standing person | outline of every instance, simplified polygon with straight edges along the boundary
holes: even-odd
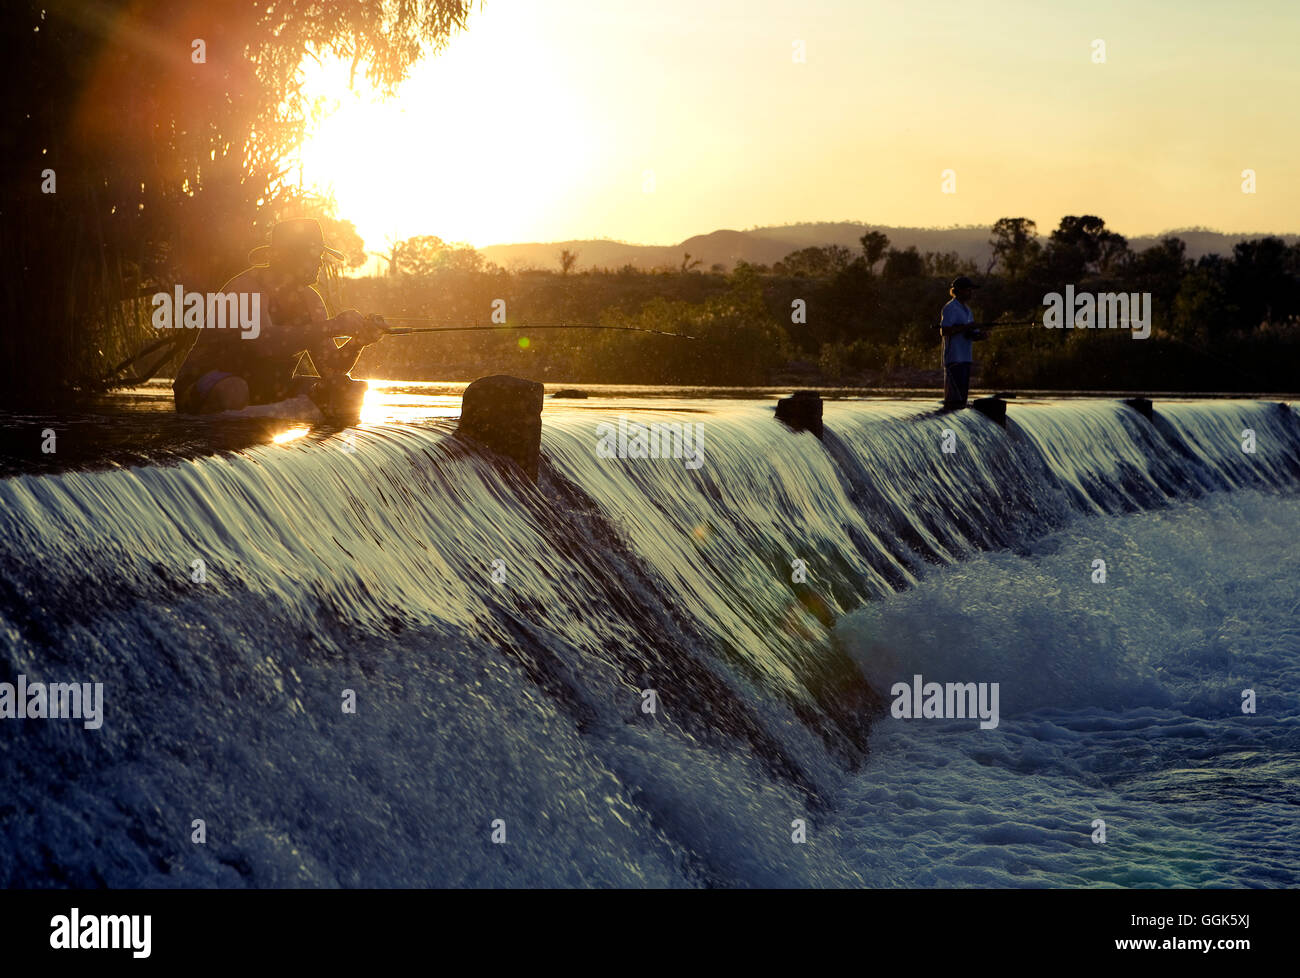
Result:
[[[984,332],[974,324],[974,318],[968,303],[976,287],[972,280],[964,275],[952,281],[949,292],[952,298],[943,308],[939,327],[942,338],[942,356],[944,368],[944,408],[950,410],[966,407],[973,359],[971,341],[984,339]]]
[[[325,401],[351,385],[365,387],[347,376],[363,349],[381,336],[384,330],[352,309],[328,319],[324,302],[314,286],[324,257],[341,259],[343,254],[325,245],[319,222],[307,218],[282,222],[273,227],[270,245],[257,248],[248,256],[255,264],[223,285],[222,293],[261,293],[259,330],[254,339],[245,339],[239,330],[201,329],[172,386],[178,413],[207,414],[273,402],[309,392]],[[321,380],[293,376],[303,353],[309,354]],[[333,341],[336,335],[350,338],[341,348]]]

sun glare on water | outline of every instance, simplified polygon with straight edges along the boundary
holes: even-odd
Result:
[[[393,98],[382,102],[360,73],[350,91],[347,63],[308,61],[304,68],[307,94],[324,99],[325,116],[311,128],[300,150],[302,181],[336,196],[339,218],[354,221],[370,252],[384,251],[388,241],[426,234],[478,246],[539,236],[568,193],[578,193],[590,161],[590,138],[580,103],[564,73],[538,61],[546,56],[508,31],[470,32],[456,36],[444,52],[418,63]]]
[[[271,441],[275,444],[283,444],[294,441],[308,434],[311,429],[305,426],[300,426],[288,429],[274,436]]]

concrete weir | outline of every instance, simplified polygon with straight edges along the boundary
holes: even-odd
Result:
[[[1150,421],[1153,420],[1153,405],[1151,399],[1141,396],[1124,399],[1124,403],[1140,413]]]
[[[494,375],[473,381],[463,393],[461,418],[457,433],[515,461],[533,482],[537,482],[540,453],[541,422],[544,394],[543,384],[506,375]]]
[[[820,439],[823,435],[823,402],[818,392],[807,390],[794,391],[791,397],[778,399],[775,416],[794,431],[809,431]]]
[[[999,396],[976,398],[970,406],[975,410],[983,414],[1001,426],[1006,427],[1006,402]]]

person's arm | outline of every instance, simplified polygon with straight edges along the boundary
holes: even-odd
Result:
[[[973,328],[971,323],[954,323],[949,320],[960,313],[950,305],[946,305],[941,316],[940,332],[942,336],[947,337],[959,335],[967,332]]]
[[[326,318],[326,310],[323,302],[317,294],[312,309],[312,325],[316,331],[312,344],[307,348],[315,367],[322,377],[349,373],[366,347],[375,342],[384,334],[383,328],[374,322],[366,319],[355,309],[346,310],[331,318]],[[341,346],[336,344],[334,338],[341,336],[348,337]]]
[[[271,321],[268,314],[269,300],[266,292],[261,295],[261,329],[254,342],[258,343],[258,354],[269,357],[284,357],[309,352],[318,370],[331,364],[337,349],[332,337],[344,335],[354,337],[365,333],[366,321],[354,310],[348,310],[332,318],[327,317],[324,302],[314,289],[305,289],[295,316],[290,305],[290,311],[281,313],[288,321]],[[352,351],[353,360],[359,351]]]

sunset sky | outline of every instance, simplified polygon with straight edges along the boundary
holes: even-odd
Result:
[[[1095,0],[1086,10],[1028,0],[962,3],[927,0],[658,0],[653,4],[581,0],[487,0],[443,54],[419,65],[394,101],[376,105],[369,93],[347,94],[344,71],[311,70],[309,88],[339,103],[302,150],[305,180],[335,189],[342,216],[354,220],[371,249],[390,237],[430,234],[475,245],[601,237],[664,245],[716,229],[823,220],[914,226],[988,224],[1002,216],[1029,216],[1047,231],[1066,213],[1095,213],[1129,236],[1200,224],[1229,232],[1295,231],[1300,224],[1300,191],[1297,187],[1300,6],[1295,1]],[[1256,170],[1257,193],[1242,193],[1242,172]],[[956,193],[941,192],[941,172],[955,170]],[[793,60],[794,41],[806,42],[806,64]],[[1096,39],[1105,41],[1105,64],[1092,61]]]

